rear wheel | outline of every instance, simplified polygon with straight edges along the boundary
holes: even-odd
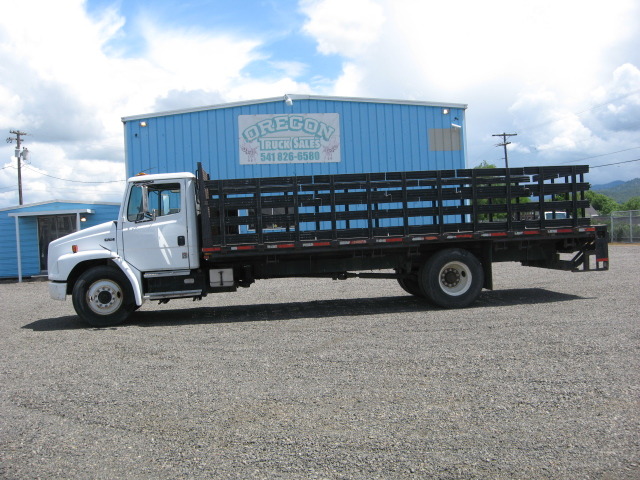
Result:
[[[422,294],[432,303],[443,308],[461,308],[467,306],[477,299],[482,289],[484,281],[484,274],[482,266],[478,259],[471,253],[463,249],[448,249],[437,252],[422,266],[419,275],[419,281]]]
[[[129,281],[121,271],[112,267],[100,266],[89,269],[79,277],[73,288],[72,297],[74,308],[80,317],[89,324],[96,327],[105,327],[117,325],[125,321],[136,308],[133,292]]]

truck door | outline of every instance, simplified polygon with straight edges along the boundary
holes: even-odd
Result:
[[[142,272],[162,270],[190,269],[189,240],[190,233],[188,227],[184,181],[177,180],[157,181],[137,182],[132,185],[128,195],[126,211],[122,220],[121,253],[128,262]]]

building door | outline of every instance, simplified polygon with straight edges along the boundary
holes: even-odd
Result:
[[[38,216],[38,232],[40,260],[40,268],[43,272],[47,271],[48,253],[48,247],[50,242],[64,236],[76,231],[76,215],[54,215],[50,216]]]

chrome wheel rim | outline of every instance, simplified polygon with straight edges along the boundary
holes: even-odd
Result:
[[[97,281],[92,284],[87,291],[87,304],[91,311],[99,315],[109,315],[117,311],[121,306],[123,302],[123,293],[119,285],[115,281],[103,279]]]

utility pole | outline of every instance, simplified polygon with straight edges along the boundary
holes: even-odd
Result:
[[[28,149],[24,148],[23,151],[20,151],[21,141],[22,141],[21,136],[27,135],[27,132],[22,132],[18,130],[11,130],[10,133],[16,135],[16,137],[10,137],[6,139],[7,143],[12,143],[15,139],[16,143],[15,155],[17,159],[18,178],[19,196],[19,205],[23,205],[22,185],[21,170],[21,163],[23,158],[26,160],[28,153]]]
[[[494,134],[491,136],[497,137],[501,137],[503,138],[503,142],[496,145],[497,146],[503,146],[504,148],[505,162],[505,167],[509,169],[507,150],[507,145],[511,144],[512,143],[507,141],[507,137],[516,136],[517,136],[517,133],[510,134],[504,133],[500,134]]]

